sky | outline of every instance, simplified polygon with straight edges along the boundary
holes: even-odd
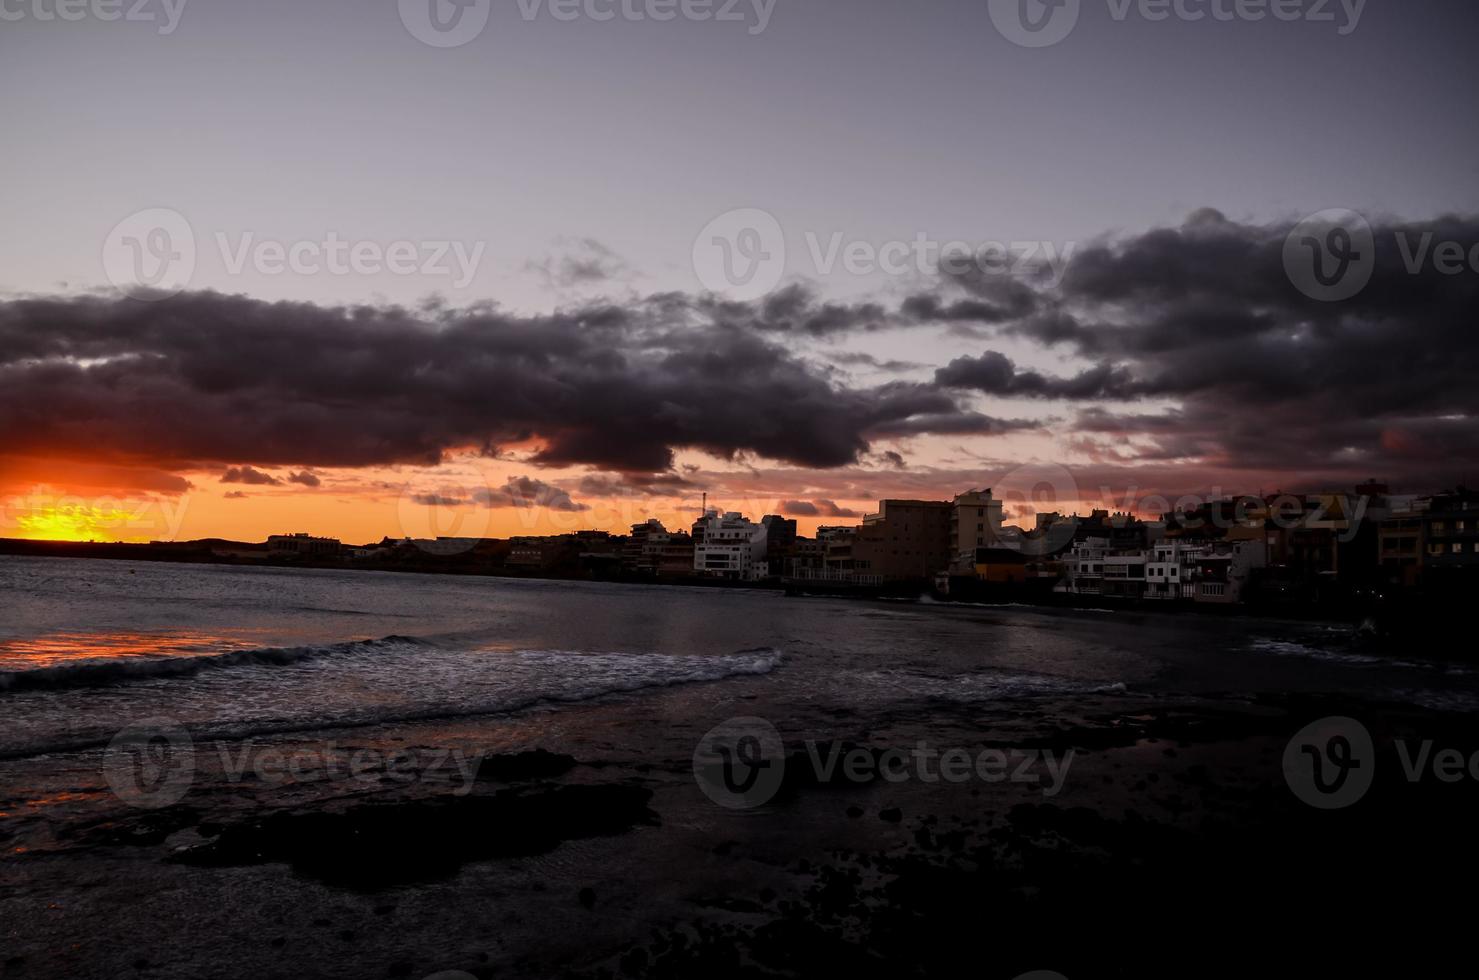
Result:
[[[1479,277],[1479,131],[1470,121],[1479,8],[1434,0],[1184,0],[1176,6],[1104,0],[1025,8],[1049,26],[1026,34],[1014,0],[749,0],[665,5],[659,0],[472,0],[460,16],[449,0],[130,0],[116,19],[105,2],[1,0],[0,226],[0,535],[142,539],[313,531],[366,542],[387,535],[536,533],[695,517],[702,495],[735,510],[794,514],[804,528],[855,521],[885,495],[942,499],[969,487],[998,487],[1013,513],[1107,505],[1145,512],[1188,495],[1343,486],[1374,476],[1407,491],[1431,491],[1479,473],[1473,416],[1479,353],[1470,328]],[[1333,208],[1358,247],[1351,295],[1336,295],[1297,271],[1309,216]]]

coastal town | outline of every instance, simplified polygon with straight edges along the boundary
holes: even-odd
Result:
[[[689,527],[672,529],[656,518],[635,524],[626,535],[591,529],[553,536],[394,538],[360,546],[302,532],[276,535],[261,543],[212,540],[125,545],[82,544],[48,547],[38,542],[0,541],[0,551],[13,552],[535,577],[784,588],[799,594],[936,596],[955,599],[994,598],[1070,602],[1077,598],[1140,604],[1216,606],[1329,606],[1378,597],[1414,597],[1450,593],[1473,585],[1479,566],[1479,492],[1463,488],[1431,494],[1397,494],[1374,480],[1346,491],[1233,496],[1153,517],[1096,509],[1087,515],[1037,512],[1029,528],[1006,523],[1003,502],[989,489],[971,489],[948,500],[885,499],[856,526],[820,526],[813,538],[798,534],[796,520],[772,514],[758,519],[706,506]]]

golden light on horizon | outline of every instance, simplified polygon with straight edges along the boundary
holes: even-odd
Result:
[[[15,515],[4,532],[9,536],[30,540],[84,542],[88,541],[139,542],[150,540],[149,535],[138,535],[134,515],[129,511],[118,508],[103,508],[90,505],[81,504],[46,508]]]

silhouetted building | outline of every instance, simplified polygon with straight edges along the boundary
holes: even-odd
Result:
[[[286,535],[273,535],[268,538],[268,551],[271,556],[334,557],[340,553],[343,544],[337,539],[311,536],[305,532]]]
[[[912,580],[933,581],[935,574],[949,568],[952,556],[950,533],[953,504],[949,502],[910,500],[882,500],[879,505],[879,513],[865,517],[852,542],[852,559],[855,572],[876,577],[885,582]]]

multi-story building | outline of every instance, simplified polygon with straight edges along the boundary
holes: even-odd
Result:
[[[1242,602],[1245,591],[1256,570],[1266,568],[1268,550],[1263,535],[1241,539],[1233,539],[1212,548],[1210,553],[1197,558],[1193,597],[1196,602],[1226,604]]]
[[[1479,569],[1479,492],[1460,487],[1457,491],[1433,496],[1424,515],[1424,563],[1425,577],[1430,578],[1453,572],[1472,572]]]
[[[268,553],[273,556],[333,557],[340,553],[342,545],[339,539],[311,536],[305,532],[285,535],[273,535],[268,538]]]
[[[1194,583],[1197,561],[1210,553],[1210,546],[1174,539],[1165,539],[1155,545],[1145,569],[1145,597],[1149,599],[1168,600],[1193,599],[1195,594]]]
[[[994,499],[991,489],[981,490],[970,490],[957,495],[952,502],[949,523],[950,558],[953,569],[967,574],[975,563],[975,555],[978,548],[1002,547],[1001,534],[1003,515],[1002,501]]]
[[[655,575],[664,546],[673,537],[659,519],[653,518],[645,522],[633,525],[622,547],[622,569],[625,574],[644,575]]]
[[[1402,588],[1413,588],[1420,584],[1426,545],[1426,521],[1422,513],[1416,511],[1392,516],[1381,522],[1378,531],[1378,548],[1377,557],[1385,585]]]
[[[695,551],[693,538],[686,532],[669,532],[657,518],[632,526],[630,536],[626,538],[622,549],[621,564],[623,573],[631,575],[666,577],[684,577],[693,575],[695,570]]]
[[[1068,592],[1086,594],[1100,594],[1102,590],[1104,563],[1110,549],[1110,540],[1106,537],[1087,537],[1074,542],[1065,560],[1065,587]]]
[[[845,580],[855,577],[856,571],[854,564],[853,548],[857,533],[857,527],[839,526],[823,526],[818,528],[817,541],[823,552],[823,569],[821,577],[831,580]]]
[[[1112,552],[1104,557],[1102,567],[1101,594],[1109,597],[1138,599],[1145,595],[1147,555],[1143,552]]]
[[[932,581],[937,573],[949,569],[953,558],[950,531],[954,506],[951,502],[910,500],[882,500],[877,513],[865,517],[852,542],[852,562],[856,574],[874,576],[885,582],[912,581]]]
[[[701,521],[701,535],[695,534],[693,569],[701,575],[756,582],[769,574],[767,559],[767,530],[766,525],[752,522],[737,513],[720,514],[711,510]]]
[[[797,548],[797,521],[776,515],[765,515],[760,522],[766,529],[766,558],[769,577],[779,577],[788,573],[788,569],[793,563]]]

